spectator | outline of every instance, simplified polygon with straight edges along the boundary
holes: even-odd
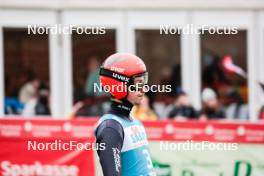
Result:
[[[145,95],[141,103],[141,104],[134,106],[131,112],[131,115],[136,118],[143,121],[154,121],[158,119],[157,115],[154,112],[150,107],[149,102],[149,98]]]
[[[242,98],[239,93],[235,90],[231,90],[227,95],[227,97],[229,105],[226,109],[226,115],[227,119],[234,119],[247,120],[249,115],[248,108],[248,107],[244,102]]]
[[[221,58],[217,55],[214,53],[210,51],[206,51],[208,52],[203,56],[203,64],[202,75],[203,85],[206,86],[211,87],[215,89],[220,88],[218,87],[222,85],[228,83],[227,79],[226,79],[224,71],[221,65]]]
[[[259,118],[260,120],[264,120],[264,105],[262,105],[261,109],[260,107]],[[259,82],[259,84],[261,88],[263,91],[264,94],[264,83],[263,82]]]
[[[38,115],[50,115],[49,100],[49,93],[47,89],[40,89],[37,95],[33,97],[25,104],[25,108],[23,110],[22,115],[28,117]]]
[[[218,100],[216,93],[210,88],[205,88],[202,93],[202,95],[203,107],[201,111],[200,118],[201,120],[212,119],[220,119],[225,118],[225,114]]]
[[[36,97],[37,95],[38,88],[40,87],[40,83],[39,79],[35,78],[33,78],[22,86],[19,92],[19,98],[20,102],[22,102],[24,104],[28,103],[29,101],[30,100]]]
[[[29,99],[24,105],[24,110],[23,108],[22,115],[25,117],[30,117],[36,115],[35,108],[37,104],[38,101],[37,96],[38,95],[35,95]]]
[[[21,111],[22,113],[24,107],[22,103],[19,101],[18,100],[16,97],[5,97],[4,102],[4,106],[5,114],[21,114]]]
[[[176,118],[196,118],[198,117],[198,113],[197,112],[191,104],[191,103],[188,97],[184,91],[180,91],[177,95],[176,99],[174,103],[174,107],[169,114],[169,118],[171,119]]]
[[[260,110],[259,115],[259,120],[260,120],[264,121],[264,105],[263,105]]]
[[[17,97],[13,96],[12,95],[8,93],[8,90],[12,89],[11,88],[9,80],[9,76],[8,78],[7,73],[5,73],[5,86],[7,91],[5,95],[7,96],[4,99],[4,110],[5,114],[21,114],[21,113],[23,109],[24,108],[22,103],[19,101]]]
[[[43,89],[39,91],[39,94],[37,103],[35,107],[35,114],[38,115],[50,115],[49,97],[49,91],[47,89]]]
[[[94,84],[98,85],[98,86],[100,85],[99,76],[99,68],[100,64],[97,57],[95,56],[93,56],[88,59],[87,67],[88,75],[86,78],[85,84],[84,91],[86,95],[91,96],[95,95],[98,96],[103,95],[99,92],[94,92]]]

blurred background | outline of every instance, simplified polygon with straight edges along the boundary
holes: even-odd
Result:
[[[195,111],[191,116],[198,119],[208,119],[213,118],[231,120],[244,120],[257,121],[263,118],[264,91],[260,84],[264,82],[263,68],[264,64],[264,27],[263,23],[264,19],[263,5],[262,1],[218,1],[214,2],[206,1],[152,1],[135,2],[131,1],[61,1],[0,1],[0,30],[1,36],[0,55],[1,71],[0,84],[0,116],[15,115],[23,118],[28,116],[43,115],[56,118],[63,118],[77,116],[97,116],[103,114],[109,106],[106,101],[108,100],[107,94],[94,94],[92,88],[93,83],[98,83],[98,68],[106,57],[116,52],[127,52],[136,54],[144,60],[149,71],[150,79],[149,84],[172,85],[172,93],[148,93],[147,97],[149,106],[157,116],[155,119],[175,118],[180,117],[189,118],[191,111]],[[104,34],[79,34],[75,31],[70,34],[53,34],[49,33],[35,34],[28,34],[28,25],[34,25],[44,27],[50,27],[58,25],[66,26],[73,25],[85,28],[102,27],[106,30]],[[160,34],[160,27],[166,25],[181,28],[188,25],[200,26],[205,25],[212,28],[223,27],[236,28],[236,34],[213,34],[206,30],[201,34],[189,34],[180,30],[175,34]],[[234,65],[245,72],[246,76],[241,75],[225,67],[224,58],[231,58]],[[182,106],[193,107],[186,110]]]

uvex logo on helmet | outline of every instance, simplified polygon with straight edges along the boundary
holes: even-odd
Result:
[[[124,69],[115,67],[113,66],[111,66],[110,70],[115,71],[120,73],[124,73]]]
[[[104,87],[108,86],[113,87],[113,89],[109,91],[114,98],[121,99],[125,98],[127,95],[127,86],[132,83],[133,83],[133,79],[138,75],[142,75],[142,74],[146,73],[146,67],[143,61],[138,57],[134,55],[126,53],[117,53],[108,57],[104,62],[100,69],[100,81],[102,86]],[[119,86],[124,86],[124,92],[116,91],[118,90],[114,87],[121,87]],[[124,83],[128,83],[128,84],[124,84]]]
[[[129,78],[118,74],[117,73],[113,73],[112,77],[113,75],[113,77],[118,79],[119,80],[123,81],[124,82],[129,82]]]

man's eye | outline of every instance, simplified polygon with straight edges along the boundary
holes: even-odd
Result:
[[[144,84],[143,83],[139,83],[135,85],[139,88],[140,88],[144,86]]]

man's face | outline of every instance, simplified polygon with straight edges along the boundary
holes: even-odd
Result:
[[[138,89],[140,90],[129,91],[128,93],[127,100],[133,104],[134,105],[138,105],[142,102],[144,95],[145,94],[144,89]],[[144,80],[145,82],[143,75],[142,77],[138,77],[134,79],[134,85],[140,84],[144,84]]]

